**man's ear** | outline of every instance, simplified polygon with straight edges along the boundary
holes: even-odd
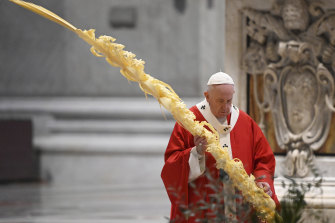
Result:
[[[207,101],[209,101],[209,95],[207,91],[206,92],[205,90],[204,95]]]

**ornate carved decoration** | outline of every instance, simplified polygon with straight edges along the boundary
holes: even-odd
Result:
[[[331,110],[327,109],[326,98],[330,93],[334,94],[334,80],[331,74],[322,64],[318,62],[313,52],[311,45],[303,42],[289,41],[290,42],[280,44],[279,49],[280,55],[283,60],[275,64],[270,64],[264,72],[265,90],[265,100],[269,102],[275,125],[276,138],[279,145],[282,149],[288,150],[286,166],[288,175],[292,176],[295,172],[299,176],[304,176],[308,174],[308,164],[312,161],[313,155],[312,151],[319,149],[323,144],[327,138],[330,126],[331,114]]]
[[[271,111],[274,123],[276,139],[281,149],[287,150],[286,165],[286,175],[304,177],[309,173],[309,167],[313,162],[313,152],[319,149],[324,143],[329,133],[332,111],[335,111],[334,101],[335,97],[334,83],[335,69],[335,11],[325,10],[319,2],[303,0],[282,0],[276,2],[271,12],[260,11],[249,8],[243,10],[247,22],[246,29],[249,41],[244,58],[244,67],[246,72],[254,76],[263,75],[264,79],[264,101],[259,100],[257,92],[257,85],[255,85],[255,100],[260,110],[261,119],[260,126],[264,129],[264,113]]]

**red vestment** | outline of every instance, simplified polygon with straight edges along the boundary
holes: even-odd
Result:
[[[203,200],[210,202],[210,196],[213,192],[211,188],[207,186],[211,180],[204,174],[193,181],[194,186],[188,183],[190,169],[189,164],[190,151],[194,146],[194,138],[191,133],[176,123],[165,153],[165,164],[162,170],[161,176],[171,202],[171,214],[170,216],[171,222],[195,222],[195,218],[185,219],[180,208],[188,208],[197,203],[198,201]],[[258,125],[243,111],[239,111],[239,115],[236,123],[230,134],[230,139],[233,158],[237,158],[241,160],[248,175],[252,174],[261,181],[269,183],[273,193],[272,197],[278,206],[278,201],[274,190],[273,179],[275,167],[275,157],[266,139]],[[219,178],[219,172],[215,166],[215,160],[212,155],[206,152],[206,172],[212,173],[213,178]],[[197,121],[205,121],[204,117],[195,105],[190,110],[194,113]],[[202,217],[206,216],[206,209],[196,217]],[[227,118],[229,123],[230,114]]]

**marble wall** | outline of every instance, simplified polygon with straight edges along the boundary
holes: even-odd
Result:
[[[136,83],[130,83],[119,73],[119,69],[112,67],[102,58],[97,58],[90,53],[89,46],[75,35],[64,28],[7,1],[3,0],[0,4],[0,26],[2,31],[0,35],[0,119],[29,119],[33,121],[33,142],[35,151],[40,155],[41,179],[56,185],[77,184],[136,184],[137,178],[134,169],[137,164],[134,160],[143,160],[142,170],[147,173],[144,181],[161,185],[159,174],[164,161],[163,154],[175,121],[167,114],[163,115],[158,103],[153,99],[146,100]],[[67,20],[80,29],[96,28],[96,35],[110,35],[116,38],[118,43],[124,44],[127,50],[137,54],[139,58],[146,61],[146,72],[171,85],[190,107],[199,101],[209,76],[220,69],[224,71],[224,36],[225,25],[224,18],[225,0],[205,1],[201,0],[185,1],[185,9],[177,8],[175,0],[99,0],[95,1],[85,0],[34,0],[33,2],[49,9]],[[136,10],[136,19],[131,27],[119,27],[111,26],[116,8]],[[118,177],[120,168],[124,170],[123,178]],[[125,160],[120,166],[120,159]]]
[[[41,95],[54,95],[59,93],[66,94],[69,85],[67,80],[68,76],[66,70],[66,59],[64,53],[67,46],[66,33],[65,29],[37,16],[30,12],[19,7],[8,1],[4,0],[0,2],[0,59],[1,63],[0,70],[0,96],[18,96]],[[45,6],[52,9],[61,16],[64,16],[64,1],[45,1]],[[43,1],[34,1],[37,3],[43,3]]]
[[[97,35],[109,35],[115,37],[118,43],[124,44],[127,50],[135,53],[137,57],[147,62],[145,72],[169,84],[182,96],[189,97],[201,96],[207,78],[213,73],[220,69],[224,70],[223,63],[224,31],[224,1],[211,1],[211,5],[206,1],[186,1],[185,10],[180,12],[175,6],[173,0],[140,0],[118,0],[114,1],[104,0],[91,1],[87,0],[69,0],[49,1],[35,0],[34,3],[44,6],[67,20],[80,29],[86,29],[95,28]],[[5,96],[80,96],[135,97],[143,95],[137,86],[128,83],[120,74],[118,68],[112,68],[104,59],[93,56],[89,51],[89,46],[75,35],[62,27],[9,2],[3,0],[0,4],[0,58],[1,62],[0,71],[0,95]],[[127,7],[133,9],[136,13],[136,19],[134,27],[114,27],[110,25],[112,12],[115,7]]]

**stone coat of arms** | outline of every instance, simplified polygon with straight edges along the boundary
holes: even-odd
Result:
[[[335,92],[334,88],[335,66],[335,10],[325,10],[319,1],[295,0],[278,0],[271,11],[261,11],[248,8],[244,9],[243,13],[246,19],[246,30],[248,38],[248,45],[243,59],[246,72],[256,77],[263,74],[264,94],[263,101],[259,101],[257,85],[255,88],[256,101],[262,117],[265,112],[271,112],[275,130],[276,141],[281,149],[287,150],[286,161],[286,175],[303,177],[308,175],[310,167],[313,163],[313,151],[317,151],[324,143],[329,133],[332,114],[335,110],[334,106]],[[264,128],[264,118],[261,117],[260,127]]]

